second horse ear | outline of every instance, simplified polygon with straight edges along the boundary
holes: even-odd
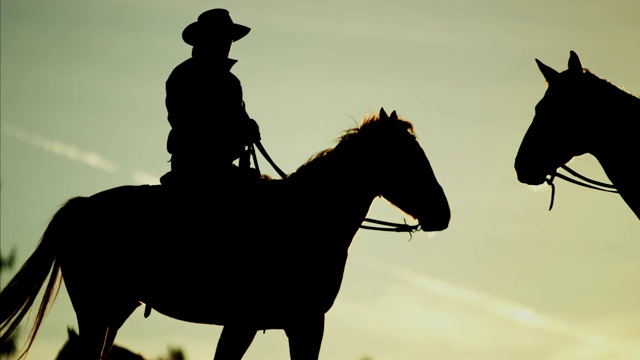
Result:
[[[568,66],[569,70],[574,71],[578,71],[576,72],[582,73],[583,69],[583,67],[579,58],[577,54],[572,49],[570,52],[570,57],[568,62]]]
[[[398,116],[395,110],[393,110],[390,116],[390,119],[393,120],[398,120]]]
[[[381,107],[379,114],[379,118],[382,120],[387,120],[389,118],[384,109],[384,108]]]

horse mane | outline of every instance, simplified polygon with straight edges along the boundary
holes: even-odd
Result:
[[[360,125],[343,131],[341,136],[336,139],[336,145],[317,152],[310,157],[293,172],[289,174],[288,178],[295,177],[308,173],[310,169],[317,169],[319,165],[326,163],[326,159],[330,158],[339,149],[348,148],[350,144],[357,142],[364,138],[380,133],[384,134],[388,133],[387,129],[393,128],[405,131],[415,138],[417,137],[412,123],[400,117],[394,120],[386,121],[381,121],[380,117],[376,113],[365,117]],[[266,174],[261,174],[261,179],[266,181],[281,180]]]
[[[360,125],[343,131],[342,135],[336,139],[337,145],[318,152],[313,155],[295,171],[296,173],[307,168],[313,163],[316,163],[334,153],[339,146],[343,147],[348,144],[358,141],[364,137],[370,136],[370,134],[379,133],[381,128],[387,129],[390,126],[401,129],[408,132],[415,137],[414,127],[412,123],[400,117],[396,120],[388,121],[381,121],[380,117],[376,113],[365,117]]]
[[[606,95],[613,96],[623,93],[624,95],[628,95],[637,100],[639,100],[640,98],[621,87],[616,85],[605,79],[598,76],[592,72],[587,68],[583,68],[582,73],[580,73],[584,79],[597,88],[601,91]],[[570,70],[566,70],[562,72],[568,74],[567,76],[572,76],[576,74]]]

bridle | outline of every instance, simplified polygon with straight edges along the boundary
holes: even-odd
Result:
[[[360,228],[371,230],[395,232],[407,232],[411,234],[421,230],[421,226],[419,224],[415,225],[410,225],[405,222],[403,223],[397,223],[378,220],[369,218],[365,218],[362,222],[367,222],[383,226],[360,225]],[[271,158],[259,140],[257,140],[247,148],[250,153],[256,170],[260,173],[255,150],[256,146],[260,152],[282,179],[288,178],[288,175],[279,168]]]
[[[552,208],[554,203],[555,191],[555,186],[553,183],[553,181],[556,177],[577,185],[601,191],[613,193],[618,193],[614,185],[601,182],[594,180],[584,176],[573,170],[566,165],[559,166],[570,174],[579,179],[579,180],[574,179],[560,173],[556,172],[551,175],[547,178],[545,182],[550,185],[552,190],[551,195],[551,200],[549,210],[549,212]]]

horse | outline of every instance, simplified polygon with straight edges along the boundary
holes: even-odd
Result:
[[[68,334],[68,339],[59,352],[55,359],[56,360],[78,360],[81,356],[81,342],[77,333],[72,327],[67,328]],[[144,360],[146,359],[142,356],[118,345],[114,344],[106,356],[106,360]]]
[[[318,153],[284,179],[274,179],[267,176],[251,181],[240,191],[235,178],[213,179],[214,185],[196,184],[180,191],[169,191],[166,185],[125,185],[105,190],[92,195],[72,197],[52,217],[36,249],[0,293],[0,340],[8,337],[33,305],[37,294],[47,281],[22,358],[29,349],[55,292],[63,281],[75,312],[86,359],[101,359],[114,342],[118,329],[140,304],[174,319],[196,323],[226,326],[230,324],[247,329],[284,329],[287,334],[291,359],[317,360],[324,331],[324,315],[332,306],[340,288],[350,245],[374,200],[380,196],[417,221],[422,231],[442,231],[448,227],[451,215],[448,200],[414,131],[412,123],[399,117],[395,110],[388,116],[382,107],[378,113],[365,117],[360,125],[345,132],[334,146]]]
[[[545,182],[553,185],[552,180],[557,177],[585,186],[611,192],[617,192],[640,220],[640,189],[637,185],[635,163],[640,155],[640,144],[636,131],[640,117],[640,98],[637,97],[601,78],[584,68],[580,59],[574,51],[570,51],[567,70],[559,72],[536,59],[537,64],[548,84],[544,97],[537,103],[533,120],[525,134],[516,155],[515,166],[518,180],[522,183],[532,185],[540,185]],[[596,158],[612,184],[597,182],[581,175],[567,167],[566,163],[573,158],[588,153]],[[582,182],[557,172],[559,168],[563,168],[571,174],[583,180]]]

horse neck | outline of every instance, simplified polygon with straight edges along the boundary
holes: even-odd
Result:
[[[321,213],[317,215],[333,222],[340,221],[352,224],[355,233],[365,217],[374,199],[377,195],[372,184],[373,177],[369,168],[371,163],[370,159],[363,158],[362,154],[368,154],[350,140],[349,143],[341,143],[333,149],[305,164],[289,177],[290,181],[296,184],[295,188],[313,188],[313,196],[324,205],[320,206]]]
[[[593,127],[592,143],[596,145],[590,152],[599,162],[607,175],[622,197],[640,219],[640,187],[636,177],[638,158],[640,154],[640,143],[635,130],[640,123],[640,99],[612,85],[602,100],[603,107],[596,113],[599,118],[596,123],[605,125],[598,127]]]

